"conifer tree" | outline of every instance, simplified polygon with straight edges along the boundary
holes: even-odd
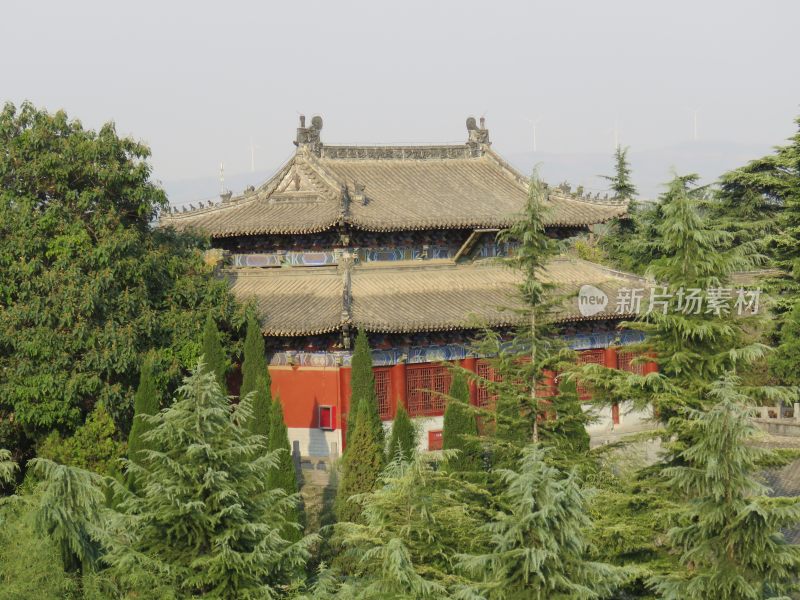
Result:
[[[371,353],[367,336],[364,331],[360,330],[357,335],[351,365],[351,390],[350,407],[347,422],[347,430],[349,436],[351,431],[352,433],[362,402],[382,449],[385,443],[385,434],[380,416],[375,386]]]
[[[452,379],[443,421],[442,442],[444,450],[458,450],[457,454],[446,459],[446,468],[454,472],[468,472],[481,470],[481,448],[477,439],[478,431],[476,419],[469,405],[469,387],[465,376],[456,370]]]
[[[615,174],[612,176],[601,176],[610,182],[610,187],[617,198],[628,200],[633,199],[637,194],[637,190],[631,180],[631,171],[627,156],[629,148],[617,145],[614,156],[615,162]]]
[[[767,497],[767,489],[758,479],[764,463],[775,462],[774,452],[752,445],[759,429],[750,421],[747,396],[740,392],[738,378],[729,375],[714,384],[709,392],[711,409],[707,411],[689,410],[687,427],[691,430],[693,442],[680,453],[684,463],[664,470],[670,486],[687,498],[680,512],[679,525],[669,532],[669,539],[681,553],[683,570],[654,579],[655,588],[665,600],[731,600],[792,597],[800,591],[797,575],[800,570],[800,546],[788,544],[782,532],[800,524],[800,498]]]
[[[578,396],[576,382],[564,376],[559,383],[559,393],[552,398],[552,407],[557,417],[546,421],[542,425],[544,439],[553,447],[553,455],[560,460],[567,460],[566,466],[586,458],[590,447],[590,437],[586,429],[588,415],[583,410]]]
[[[242,384],[240,390],[240,397],[244,397],[251,392],[256,392],[253,404],[253,417],[248,424],[251,432],[269,437],[271,419],[273,411],[271,393],[271,381],[267,364],[264,340],[257,317],[253,310],[249,310],[247,317],[246,336],[243,354],[242,371]]]
[[[143,418],[144,415],[151,416],[156,414],[160,409],[160,393],[156,383],[154,371],[154,360],[152,356],[148,356],[142,366],[138,387],[134,399],[134,413],[133,424],[128,439],[128,459],[138,463],[141,451],[152,447],[141,437],[153,428],[153,423]]]
[[[768,349],[761,343],[749,342],[744,328],[752,320],[737,316],[730,301],[727,312],[717,314],[708,308],[707,291],[730,286],[730,274],[736,270],[750,268],[759,257],[750,243],[734,246],[732,233],[718,230],[699,212],[696,202],[687,191],[693,176],[675,178],[670,185],[660,222],[656,227],[650,245],[658,250],[660,257],[651,262],[648,272],[658,282],[665,282],[655,290],[669,300],[668,309],[642,310],[639,320],[623,324],[628,328],[645,332],[647,341],[630,347],[631,351],[650,354],[659,367],[659,373],[646,376],[590,365],[581,368],[581,380],[590,383],[598,398],[608,400],[633,399],[643,403],[654,403],[666,424],[686,406],[699,407],[707,396],[708,387],[722,375],[762,358]],[[690,289],[702,290],[701,309],[680,301]],[[759,393],[773,396],[781,391],[764,389]]]
[[[270,470],[267,476],[267,484],[270,490],[282,490],[287,494],[296,495],[298,491],[297,476],[287,429],[284,418],[283,407],[278,397],[271,405],[272,411],[270,419],[270,429],[268,437],[268,449],[277,455],[277,468]],[[291,522],[298,522],[300,514],[296,503],[286,514],[286,518]],[[298,530],[287,529],[284,533],[289,539],[296,539],[300,536]]]
[[[269,373],[267,367],[266,354],[264,340],[258,318],[253,310],[249,310],[247,314],[246,331],[243,354],[242,368],[242,382],[239,396],[244,397],[249,393],[258,389],[258,378],[265,376],[269,384]]]
[[[213,372],[223,390],[227,390],[227,385],[226,378],[228,367],[228,362],[220,338],[220,334],[213,316],[208,312],[203,334],[202,347],[203,361],[209,371]]]
[[[417,431],[405,408],[401,402],[398,402],[395,416],[392,424],[391,435],[387,451],[387,463],[396,459],[398,454],[406,461],[411,460],[416,451],[418,444],[418,436]]]
[[[544,451],[536,445],[530,445],[521,452],[521,458],[516,469],[502,471],[504,486],[501,496],[503,509],[483,529],[490,534],[490,553],[462,557],[462,566],[477,579],[476,588],[491,599],[547,600],[556,598],[591,599],[608,597],[622,581],[621,573],[615,566],[589,561],[586,531],[590,523],[581,489],[574,474],[567,476],[548,464]]]
[[[377,438],[374,426],[370,418],[369,411],[359,409],[354,427],[349,432],[348,450],[342,458],[339,482],[334,508],[335,513],[338,521],[361,522],[361,506],[350,497],[369,492],[375,489],[379,475],[383,466],[383,447]]]
[[[793,308],[784,318],[779,337],[780,344],[769,357],[770,370],[784,385],[800,386],[800,299],[798,299]]]
[[[480,528],[490,517],[486,507],[492,502],[486,491],[452,477],[444,471],[432,468],[429,458],[420,452],[412,461],[393,461],[385,469],[375,490],[359,497],[358,503],[363,509],[363,519],[360,523],[342,522],[335,525],[336,538],[343,548],[343,556],[354,559],[353,576],[346,581],[351,588],[340,590],[339,598],[479,598],[470,590],[470,582],[457,570],[457,555],[485,546],[489,534]]]
[[[295,542],[286,538],[282,532],[299,526],[286,518],[299,499],[267,486],[268,473],[278,466],[279,456],[274,452],[263,452],[263,438],[250,433],[245,425],[251,416],[252,406],[248,397],[236,405],[231,405],[218,383],[216,375],[201,364],[185,381],[173,403],[154,417],[155,428],[149,434],[159,449],[142,457],[141,464],[130,463],[129,467],[140,484],[135,494],[128,494],[119,507],[125,513],[112,521],[104,537],[108,552],[103,560],[111,565],[111,571],[127,589],[140,589],[168,581],[178,596],[201,596],[223,598],[273,597],[309,558],[308,548],[317,538],[310,536]]]
[[[0,484],[12,482],[17,469],[17,465],[12,459],[10,451],[0,448]]]
[[[106,499],[102,491],[103,478],[97,474],[75,467],[60,465],[47,459],[35,458],[28,463],[34,475],[42,480],[38,487],[39,503],[35,516],[35,528],[38,534],[51,539],[58,548],[65,572],[81,574],[96,567],[101,551],[101,546],[97,539],[100,528],[102,508]]]

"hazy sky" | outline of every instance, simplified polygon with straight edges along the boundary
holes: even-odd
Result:
[[[4,3],[0,20],[0,101],[31,101],[52,110],[63,108],[92,128],[113,119],[119,130],[151,145],[156,176],[164,181],[217,175],[221,160],[229,173],[249,172],[251,137],[256,147],[256,170],[273,170],[292,153],[298,112],[324,116],[324,143],[460,142],[466,139],[465,117],[485,115],[496,150],[508,155],[532,150],[532,130],[526,119],[538,119],[538,151],[554,153],[611,152],[616,121],[621,142],[646,151],[692,139],[692,109],[698,109],[699,135],[702,140],[771,145],[779,143],[794,132],[793,118],[800,113],[800,3],[796,0],[704,1],[420,2],[297,2],[37,1]]]

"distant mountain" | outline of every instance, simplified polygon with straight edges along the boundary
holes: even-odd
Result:
[[[772,151],[771,147],[767,145],[704,141],[696,141],[660,148],[640,151],[632,147],[629,152],[633,180],[643,198],[654,199],[664,190],[664,184],[671,179],[673,172],[680,174],[697,173],[701,176],[701,183],[713,183],[720,175]],[[610,150],[608,154],[596,153],[520,153],[507,155],[509,162],[525,174],[530,172],[534,164],[539,164],[540,176],[549,183],[554,184],[566,181],[574,186],[583,185],[587,191],[605,193],[608,189],[608,182],[599,176],[614,174],[613,154]]]
[[[663,186],[672,176],[673,171],[680,174],[699,173],[702,183],[712,183],[723,173],[771,152],[772,148],[766,145],[725,142],[697,141],[657,149],[641,150],[632,147],[629,153],[633,179],[643,199],[655,199],[663,190]],[[541,177],[549,183],[556,184],[566,181],[574,186],[583,185],[587,192],[604,194],[608,189],[607,182],[599,176],[613,174],[613,153],[606,153],[513,153],[504,155],[512,165],[525,174],[529,174],[534,164],[539,164]],[[173,206],[219,198],[220,183],[217,177],[205,177],[193,179],[163,181],[162,184]],[[226,175],[225,186],[237,195],[250,185],[258,187],[272,175],[273,171],[252,172]]]

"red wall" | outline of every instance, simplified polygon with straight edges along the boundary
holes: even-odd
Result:
[[[339,423],[342,413],[347,411],[347,400],[350,394],[349,385],[350,368],[321,368],[270,366],[269,370],[272,383],[271,388],[273,398],[280,398],[283,407],[286,426],[292,428],[318,428],[318,407],[324,405],[336,407],[336,420],[335,427],[339,429]]]
[[[349,409],[351,371],[350,367],[322,367],[270,366],[269,370],[272,382],[271,386],[273,398],[279,397],[283,406],[286,424],[291,428],[318,428],[318,406],[335,406],[335,420],[334,427],[344,429]],[[391,402],[405,402],[406,388],[404,363],[392,367],[390,371],[391,385]],[[610,367],[617,367],[616,349],[611,348],[601,352],[595,351],[598,361]],[[461,365],[468,369],[475,370],[475,359],[465,359]],[[653,362],[645,364],[644,373],[657,371],[657,365]],[[555,386],[552,382],[552,373],[545,383],[553,394]],[[471,398],[477,394],[473,383],[470,390]],[[587,358],[592,351],[586,353]]]

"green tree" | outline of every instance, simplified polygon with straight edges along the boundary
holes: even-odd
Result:
[[[348,449],[341,461],[339,485],[334,505],[334,511],[339,522],[349,521],[358,523],[362,520],[360,504],[351,497],[372,491],[376,487],[378,478],[383,465],[383,447],[377,438],[374,426],[370,418],[368,410],[359,410],[354,427],[349,432]]]
[[[583,409],[578,395],[575,381],[565,377],[559,382],[557,394],[551,398],[555,418],[546,420],[542,425],[542,437],[553,449],[553,454],[560,460],[566,460],[565,466],[573,466],[575,462],[587,459],[590,446],[590,437],[586,429],[586,425],[589,420],[589,416]]]
[[[277,456],[277,468],[270,470],[267,476],[267,485],[269,489],[278,489],[295,497],[298,491],[297,476],[288,435],[288,430],[284,420],[283,408],[279,398],[271,404],[272,413],[270,417],[270,429],[268,439],[268,449]],[[299,518],[298,502],[287,509],[286,519],[292,523],[298,522]],[[286,529],[284,535],[289,539],[297,539],[299,535],[299,530]]]
[[[336,536],[343,549],[342,554],[354,562],[353,572],[344,578],[345,587],[339,591],[339,598],[472,598],[481,597],[470,593],[470,582],[457,570],[458,553],[468,553],[484,547],[489,536],[480,527],[490,516],[486,507],[492,503],[486,491],[452,477],[445,471],[432,469],[430,460],[423,454],[419,454],[411,461],[393,461],[385,469],[375,490],[361,495],[356,501],[364,513],[361,522],[340,522],[335,525]]]
[[[72,436],[64,438],[57,432],[53,432],[43,440],[38,449],[38,456],[58,463],[81,468],[103,475],[112,475],[120,472],[120,460],[126,455],[126,445],[116,439],[118,432],[110,415],[102,404],[98,404],[89,415],[85,423],[76,430]]]
[[[800,386],[800,300],[798,300],[788,315],[784,318],[779,337],[780,344],[769,357],[770,371],[783,383],[787,385]]]
[[[213,316],[210,312],[207,315],[205,326],[203,331],[202,352],[203,358],[209,370],[215,374],[218,382],[223,390],[227,390],[227,374],[229,363],[220,339],[220,334]]]
[[[0,448],[0,484],[13,482],[15,473],[17,470],[17,464],[12,460],[10,451]]]
[[[247,317],[247,326],[242,365],[242,384],[240,390],[240,397],[244,397],[250,393],[255,392],[253,407],[253,417],[249,424],[250,430],[254,433],[269,437],[271,418],[273,411],[271,392],[271,380],[268,369],[264,340],[260,325],[254,310],[249,310]]]
[[[350,408],[347,421],[347,428],[348,436],[353,430],[362,403],[381,447],[385,445],[385,434],[380,416],[374,378],[372,359],[367,336],[365,331],[361,330],[357,333],[351,366],[351,389]]]
[[[111,573],[123,584],[139,590],[167,582],[180,597],[201,595],[217,598],[239,598],[274,597],[278,591],[309,558],[309,546],[317,540],[313,535],[294,542],[281,535],[288,528],[298,528],[299,524],[286,520],[299,498],[268,486],[268,473],[278,467],[278,452],[263,452],[264,438],[250,433],[245,424],[251,416],[252,404],[248,397],[237,405],[231,405],[217,382],[216,375],[201,364],[185,381],[173,403],[153,418],[155,426],[150,435],[160,450],[143,456],[140,463],[129,463],[129,469],[140,483],[135,494],[127,494],[119,506],[122,514],[111,521],[104,534],[104,541],[108,551],[103,560],[111,566]]]
[[[774,153],[752,161],[746,165],[723,175],[720,182],[720,190],[715,202],[711,204],[712,214],[721,227],[735,234],[737,241],[755,242],[760,250],[764,250],[784,272],[777,290],[791,291],[787,304],[781,308],[786,309],[800,290],[800,272],[798,268],[800,239],[800,118],[797,118],[798,131],[786,145],[777,147]]]
[[[751,244],[733,245],[733,234],[716,229],[698,209],[698,204],[688,192],[691,177],[677,177],[671,182],[661,221],[656,227],[650,243],[661,256],[652,261],[648,271],[656,281],[665,283],[655,291],[672,300],[667,310],[644,311],[637,321],[623,325],[646,334],[645,342],[630,347],[631,351],[650,355],[659,367],[659,372],[644,376],[590,364],[581,369],[581,380],[589,383],[600,401],[631,399],[656,406],[664,423],[678,426],[681,420],[670,422],[685,406],[700,407],[711,384],[725,373],[761,360],[769,348],[752,340],[744,328],[756,326],[751,318],[738,317],[730,304],[728,312],[709,310],[707,290],[730,287],[730,274],[737,270],[750,268],[759,257]],[[700,310],[679,301],[691,289],[704,290]],[[783,393],[779,390],[763,387],[752,391],[764,398]]]
[[[269,385],[269,374],[267,366],[266,355],[264,340],[260,325],[255,313],[252,309],[247,312],[246,330],[242,366],[242,382],[239,395],[245,396],[249,393],[260,389],[259,380],[264,377]]]
[[[28,463],[33,475],[41,480],[39,486],[39,503],[35,516],[35,528],[39,535],[51,539],[58,548],[64,571],[68,573],[81,573],[96,568],[101,552],[101,546],[97,539],[100,527],[102,509],[105,499],[102,489],[102,477],[84,469],[58,464],[47,459],[35,458]]]
[[[141,451],[152,447],[141,437],[153,428],[152,423],[141,417],[154,415],[160,410],[161,399],[160,392],[157,386],[154,371],[153,357],[149,357],[143,364],[140,376],[139,385],[134,398],[134,419],[128,439],[128,459],[139,462]]]
[[[627,156],[630,147],[617,146],[614,156],[615,162],[615,174],[611,176],[601,176],[605,179],[609,181],[609,186],[617,198],[627,200],[631,200],[637,195],[637,191],[631,179],[631,171]]]
[[[447,469],[456,472],[466,472],[477,471],[481,469],[481,446],[477,439],[478,433],[476,418],[469,405],[469,389],[466,377],[461,373],[457,371],[453,374],[443,421],[442,441],[444,450],[458,450],[457,454],[449,457],[445,461]]]
[[[535,444],[523,449],[517,470],[503,470],[504,489],[500,497],[504,508],[483,528],[490,536],[490,553],[462,557],[462,565],[477,581],[475,585],[487,598],[531,600],[574,599],[591,599],[608,597],[623,580],[622,573],[616,568],[604,563],[594,562],[588,559],[589,548],[586,531],[590,524],[582,492],[574,474],[564,477],[563,473],[548,465],[544,451]]]
[[[689,411],[687,427],[693,431],[693,442],[680,453],[685,464],[664,469],[670,486],[686,497],[679,525],[669,532],[669,539],[681,553],[682,570],[654,579],[655,589],[667,600],[703,600],[707,599],[732,600],[793,597],[800,589],[797,578],[800,567],[800,546],[789,544],[781,532],[800,523],[800,499],[767,497],[767,489],[758,479],[765,462],[775,461],[774,452],[752,445],[759,429],[750,421],[747,396],[739,391],[740,383],[736,377],[727,376],[714,384],[709,392],[711,409],[707,411]]]
[[[150,149],[130,138],[119,138],[112,123],[92,132],[62,112],[50,114],[25,102],[19,109],[8,103],[0,111],[0,273],[0,395],[0,410],[28,435],[17,443],[29,445],[56,427],[66,434],[80,425],[97,402],[103,404],[123,431],[128,430],[140,367],[148,351],[156,348],[161,358],[160,371],[167,386],[177,386],[184,371],[197,360],[202,321],[198,324],[197,313],[213,308],[220,321],[229,325],[236,306],[225,281],[212,278],[212,269],[203,263],[202,250],[208,243],[197,236],[152,228],[151,222],[166,205],[165,193],[151,180]]]
[[[416,452],[418,443],[418,433],[415,426],[402,403],[398,402],[396,413],[392,424],[391,435],[387,452],[387,463],[393,461],[399,455],[406,461],[410,460]]]

